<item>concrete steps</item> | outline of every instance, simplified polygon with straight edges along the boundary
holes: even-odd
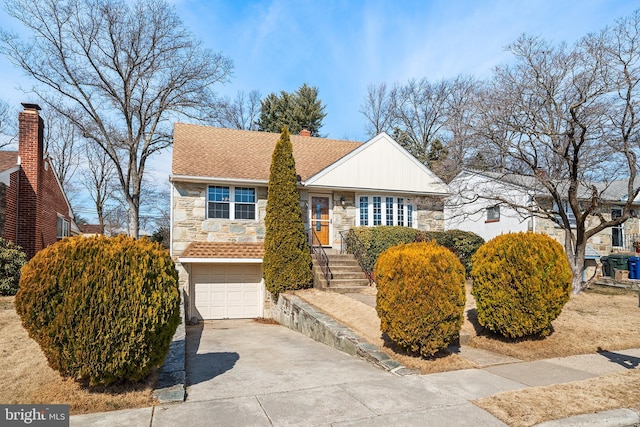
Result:
[[[368,288],[370,284],[366,275],[361,268],[358,262],[352,254],[341,254],[334,250],[330,249],[326,251],[329,262],[329,266],[332,276],[328,284],[325,279],[322,270],[314,256],[312,256],[314,279],[314,287],[330,291],[342,293],[358,293]]]

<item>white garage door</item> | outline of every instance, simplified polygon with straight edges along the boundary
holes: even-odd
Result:
[[[192,268],[192,281],[194,288],[195,317],[202,319],[249,318],[260,317],[263,297],[261,281],[261,264],[194,264]]]

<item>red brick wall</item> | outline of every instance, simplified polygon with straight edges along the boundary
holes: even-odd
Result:
[[[6,211],[6,199],[7,187],[4,183],[0,183],[0,237],[5,238],[5,233]]]
[[[5,238],[15,243],[16,241],[16,203],[17,185],[19,172],[15,172],[10,175],[10,183],[6,193],[6,208],[5,213],[6,217],[5,222]]]
[[[57,241],[57,219],[59,215],[63,217],[70,222],[69,209],[59,184],[48,160],[44,160],[41,176],[40,199],[41,206],[39,226],[42,246],[37,249],[41,249]]]

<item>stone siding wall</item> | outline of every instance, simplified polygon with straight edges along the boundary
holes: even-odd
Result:
[[[613,248],[612,243],[612,228],[607,228],[598,233],[588,240],[588,245],[598,252],[602,256],[606,256],[614,251],[616,252],[625,251],[629,248]],[[565,233],[564,229],[560,228],[550,220],[537,218],[535,231],[547,234],[557,240],[564,246]],[[624,236],[628,236],[639,233],[639,218],[631,218],[623,224],[623,232]],[[598,221],[596,218],[589,218],[587,221],[587,228],[594,227]],[[605,219],[610,219],[610,213],[603,213]]]
[[[173,205],[172,246],[174,256],[180,256],[182,252],[190,242],[197,241],[224,242],[263,242],[265,232],[264,221],[266,210],[267,187],[260,187],[256,188],[258,212],[256,220],[206,219],[207,184],[181,183],[174,183]]]

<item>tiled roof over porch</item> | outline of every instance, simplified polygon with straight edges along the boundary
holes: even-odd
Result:
[[[181,258],[231,258],[262,259],[264,255],[264,243],[248,243],[226,242],[191,242],[185,249],[181,255]]]

